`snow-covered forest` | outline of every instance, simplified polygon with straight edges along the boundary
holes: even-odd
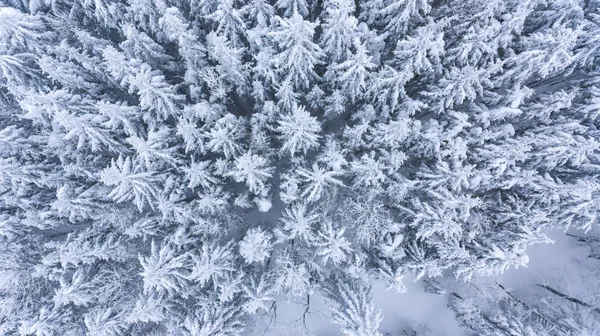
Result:
[[[200,336],[277,335],[418,336],[423,335],[576,336],[600,336],[600,0],[0,0],[0,335],[189,335]],[[415,325],[393,314],[426,304],[440,316]],[[297,328],[286,330],[276,321],[293,319]],[[311,323],[332,325],[319,332]],[[543,247],[537,258],[530,258],[532,249]]]

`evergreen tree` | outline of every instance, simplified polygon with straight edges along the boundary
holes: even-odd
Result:
[[[270,34],[278,47],[279,53],[275,55],[274,62],[282,77],[287,78],[293,83],[295,88],[300,89],[306,89],[312,81],[318,78],[314,68],[320,63],[323,56],[321,49],[313,40],[315,30],[319,25],[318,21],[314,23],[304,20],[300,14],[295,13],[288,19],[284,19],[276,17],[275,21],[277,25]]]
[[[352,336],[381,335],[378,329],[382,318],[381,313],[374,305],[371,295],[370,288],[365,286],[355,279],[332,279],[330,286],[332,287],[326,289],[326,293],[327,297],[330,301],[330,308],[332,311],[333,322],[342,326],[342,331],[345,335]]]

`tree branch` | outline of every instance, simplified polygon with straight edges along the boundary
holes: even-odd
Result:
[[[310,308],[310,294],[307,294],[306,301],[307,306],[303,314],[302,321],[303,319],[303,324],[306,330],[307,329],[308,329],[306,325],[306,316]]]
[[[564,299],[572,302],[582,306],[588,308],[594,312],[600,314],[600,308],[593,306],[578,299],[563,293],[549,286],[541,284],[537,285],[556,295]]]

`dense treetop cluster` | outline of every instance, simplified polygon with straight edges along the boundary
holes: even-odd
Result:
[[[404,276],[427,279],[446,275],[467,280],[527,264],[526,246],[547,240],[545,228],[575,228],[587,231],[596,225],[600,202],[600,0],[92,0],[0,0],[0,334],[47,335],[242,335],[245,323],[260,311],[269,311],[277,298],[305,297],[317,290],[327,297],[333,318],[348,336],[377,335],[381,314],[373,305],[368,284],[376,278],[402,292]]]

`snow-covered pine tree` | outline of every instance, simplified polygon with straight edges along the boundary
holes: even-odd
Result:
[[[348,336],[363,336],[370,335],[377,336],[382,335],[378,330],[382,317],[381,313],[374,305],[370,288],[360,282],[360,279],[342,278],[329,279],[328,287],[325,290],[326,296],[329,301],[329,307],[332,312],[333,322],[340,325],[343,333]]]

